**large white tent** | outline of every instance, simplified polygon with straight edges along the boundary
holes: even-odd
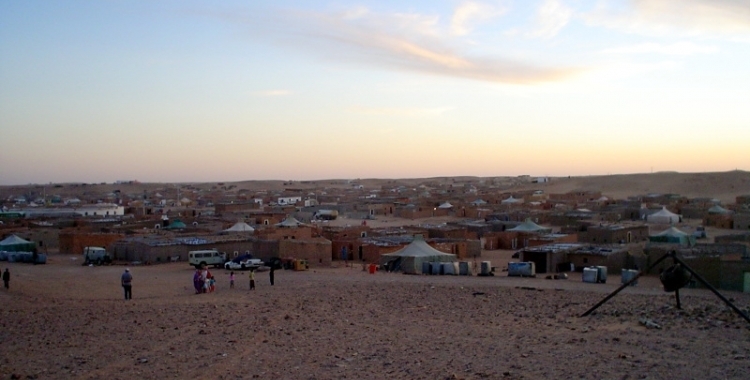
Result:
[[[523,232],[546,233],[551,233],[551,228],[543,227],[535,223],[527,218],[524,222],[520,224],[513,228],[506,230],[508,231]]]
[[[301,222],[294,217],[290,215],[289,214],[282,222],[275,224],[275,226],[280,227],[289,228],[293,228],[301,226],[305,226],[305,224]]]
[[[386,265],[393,270],[399,270],[405,273],[413,274],[422,273],[422,262],[453,262],[457,261],[456,255],[444,253],[431,247],[420,237],[416,237],[408,246],[390,254],[385,254],[381,256],[380,264]]]
[[[681,217],[677,214],[673,213],[666,209],[666,207],[662,207],[662,209],[658,211],[647,216],[646,219],[648,223],[661,224],[675,224],[681,222]]]
[[[224,232],[253,232],[256,230],[255,229],[246,223],[242,222],[238,222],[229,228],[224,230]]]

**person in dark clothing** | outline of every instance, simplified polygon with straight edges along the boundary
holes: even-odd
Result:
[[[270,283],[273,287],[274,283],[274,277],[275,267],[273,266],[271,266],[269,274],[270,278]]]
[[[126,268],[124,273],[122,274],[121,279],[121,283],[124,290],[124,295],[126,300],[132,299],[132,276],[130,273],[129,269]]]
[[[8,268],[6,268],[2,275],[2,279],[4,284],[4,288],[7,289],[9,289],[10,274]]]

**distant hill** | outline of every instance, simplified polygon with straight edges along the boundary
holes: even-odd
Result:
[[[632,195],[643,195],[653,193],[664,194],[668,193],[686,196],[691,198],[700,197],[707,197],[719,199],[726,204],[735,202],[736,196],[750,194],[750,172],[742,171],[728,171],[730,172],[692,173],[662,172],[646,174],[632,174],[597,176],[571,177],[553,177],[549,183],[525,185],[521,188],[536,189],[541,189],[548,193],[563,193],[578,190],[588,190],[601,191],[604,195],[618,199],[622,199]]]
[[[304,181],[254,180],[231,182],[185,183],[174,184],[170,183],[92,184],[58,184],[15,186],[0,186],[0,196],[4,199],[10,195],[18,196],[32,191],[36,194],[45,193],[49,195],[74,196],[86,193],[107,193],[117,189],[125,193],[139,193],[145,191],[170,191],[174,193],[178,187],[183,188],[189,187],[234,192],[263,190],[276,191],[291,189],[303,191],[316,188],[350,188],[355,184],[363,185],[365,189],[398,186],[416,187],[423,183],[429,186],[449,184],[481,183],[494,186],[499,191],[542,190],[546,193],[564,193],[577,190],[599,191],[610,198],[623,199],[633,195],[658,194],[672,193],[690,197],[704,197],[717,198],[726,204],[735,202],[736,196],[750,194],[750,172],[736,170],[727,172],[694,173],[663,172],[640,174],[629,174],[569,177],[551,177],[548,183],[531,183],[530,178],[518,177],[474,177],[468,176],[421,178],[381,179],[374,178],[349,180],[345,179],[331,179]]]

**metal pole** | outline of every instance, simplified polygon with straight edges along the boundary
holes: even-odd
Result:
[[[678,262],[682,265],[697,279],[710,290],[719,298],[732,308],[733,310],[749,323],[750,323],[750,317],[749,317],[721,294],[711,285],[690,267],[680,259],[675,256],[674,260]]]
[[[640,273],[630,280],[611,293],[591,308],[580,316],[583,317],[590,315],[594,311],[613,297],[632,283],[636,281],[644,272],[640,272]],[[650,266],[645,272],[649,271],[668,257],[672,256],[672,254],[665,254]]]

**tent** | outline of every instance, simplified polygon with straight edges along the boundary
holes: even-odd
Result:
[[[274,225],[280,227],[291,228],[295,227],[304,226],[304,224],[292,216],[291,215],[287,217],[281,222]]]
[[[707,210],[708,213],[714,215],[724,215],[731,214],[731,211],[724,208],[718,205],[715,205]]]
[[[549,233],[551,233],[551,228],[542,227],[527,218],[524,222],[513,228],[507,230],[507,231],[524,232]]]
[[[388,254],[381,255],[380,265],[386,265],[391,270],[400,271],[411,274],[417,274],[422,272],[422,262],[457,262],[456,255],[444,253],[429,246],[420,236],[415,238],[409,245],[395,252]]]
[[[166,228],[167,229],[174,230],[179,229],[183,229],[187,228],[187,225],[185,223],[178,219],[175,219],[174,221],[169,224]]]
[[[437,207],[440,209],[449,209],[453,207],[452,203],[446,202],[441,204]]]
[[[646,219],[648,223],[661,224],[673,224],[681,222],[681,217],[677,214],[671,212],[664,207],[660,210],[647,216]]]
[[[36,248],[34,243],[26,240],[15,235],[11,235],[6,238],[0,242],[0,251],[13,252],[34,252]]]
[[[523,203],[523,200],[521,199],[517,199],[515,198],[511,195],[510,197],[501,201],[501,204],[506,204],[504,205],[513,204]]]
[[[674,227],[671,227],[657,234],[649,236],[649,241],[656,243],[666,243],[679,244],[683,245],[692,246],[696,244],[695,238],[693,235],[686,233]]]
[[[246,223],[242,222],[238,222],[229,228],[224,230],[224,232],[253,232],[256,230],[255,229]]]

